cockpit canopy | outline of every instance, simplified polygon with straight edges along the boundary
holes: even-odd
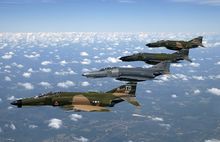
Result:
[[[98,71],[100,71],[111,70],[116,68],[118,67],[105,67],[107,68],[103,68]]]
[[[157,43],[162,43],[166,41],[164,40],[161,40],[157,41]]]
[[[142,53],[137,53],[133,54],[135,56],[139,56],[144,54]]]
[[[49,92],[47,93],[43,93],[37,96],[38,97],[45,97],[53,95],[55,93]]]

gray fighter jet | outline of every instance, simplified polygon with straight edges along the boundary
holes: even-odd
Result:
[[[119,59],[126,62],[139,61],[144,61],[146,63],[154,65],[159,63],[163,61],[172,61],[170,62],[175,63],[181,60],[186,60],[190,62],[192,62],[189,58],[188,56],[189,52],[189,50],[187,49],[183,49],[179,51],[171,54],[161,53],[139,53],[128,56],[124,56]]]
[[[139,81],[143,81],[151,79],[153,79],[157,76],[165,74],[169,74],[170,68],[170,61],[166,61],[155,65],[149,68],[143,68],[139,67],[133,68],[112,67],[104,68],[97,71],[95,71],[84,73],[82,75],[89,78],[95,78],[112,77],[118,79],[116,80],[125,81],[135,81],[135,82]]]

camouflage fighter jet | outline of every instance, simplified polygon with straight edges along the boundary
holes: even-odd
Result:
[[[174,50],[188,49],[195,48],[200,47],[198,46],[204,47],[204,44],[203,46],[202,41],[203,37],[201,36],[198,37],[193,39],[189,41],[181,41],[165,40],[161,40],[153,43],[149,43],[145,45],[152,48],[159,47],[166,47],[167,49]]]
[[[131,82],[111,90],[107,92],[57,92],[53,93],[51,92],[38,96],[27,98],[21,99],[11,102],[12,105],[15,105],[20,108],[23,106],[47,106],[45,105],[54,106],[58,106],[66,110],[85,111],[90,112],[95,111],[99,112],[106,111],[111,111],[105,107],[113,107],[114,105],[123,101],[126,101],[133,105],[138,107],[140,106],[136,99],[135,93],[136,91],[136,87],[137,83],[133,83]]]
[[[189,50],[187,49],[183,49],[179,51],[171,54],[161,53],[139,53],[128,56],[126,56],[119,58],[121,60],[126,62],[139,61],[144,61],[146,63],[154,65],[159,63],[163,61],[171,61],[172,63],[176,63],[181,60],[186,60],[190,62],[192,62],[189,58],[188,56],[189,52]]]
[[[165,74],[169,74],[170,63],[169,61],[165,61],[155,65],[149,68],[143,68],[139,67],[133,68],[112,67],[104,68],[97,71],[95,71],[84,73],[82,75],[89,78],[95,78],[112,77],[118,79],[116,80],[127,81],[135,81],[135,82],[139,81],[143,81],[151,79],[153,79],[157,76]]]

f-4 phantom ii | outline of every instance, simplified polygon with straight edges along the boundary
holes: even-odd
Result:
[[[189,41],[180,41],[176,40],[178,41],[168,40],[161,40],[153,43],[149,43],[145,45],[152,48],[159,47],[166,47],[167,49],[174,50],[188,49],[195,48],[200,47],[198,46],[204,47],[203,43],[202,45],[202,41],[203,37],[201,36],[198,37],[193,39]]]
[[[192,62],[189,58],[188,56],[189,52],[189,50],[187,49],[183,49],[179,51],[171,54],[161,53],[139,53],[128,56],[126,56],[119,58],[120,60],[128,62],[135,61],[144,61],[146,63],[154,65],[159,63],[163,61],[172,61],[170,62],[175,63],[181,60],[186,60],[190,62]]]
[[[118,79],[116,80],[127,81],[135,81],[135,82],[139,81],[143,81],[151,79],[153,79],[157,76],[165,74],[169,74],[170,68],[170,63],[169,61],[165,61],[155,65],[149,68],[143,68],[139,67],[133,68],[112,67],[104,68],[97,71],[88,72],[81,75],[88,77],[89,78],[95,78],[112,77]]]
[[[111,111],[105,107],[113,107],[114,105],[123,101],[126,101],[133,105],[138,107],[140,106],[136,99],[135,93],[136,91],[136,87],[137,83],[131,83],[131,82],[111,90],[107,92],[56,92],[54,93],[50,92],[43,95],[27,98],[21,99],[11,102],[12,105],[16,105],[17,107],[28,106],[43,106],[47,105],[54,106],[58,106],[66,110],[85,111],[90,112],[95,111],[99,112],[106,111]]]

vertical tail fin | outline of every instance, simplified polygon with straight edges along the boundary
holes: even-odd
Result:
[[[191,62],[193,61],[189,58],[188,54],[189,56],[189,49],[183,49],[178,52],[176,53],[179,54],[183,57],[183,59],[187,61]]]
[[[135,96],[137,83],[135,82],[130,82],[126,84],[118,87],[107,92],[108,93],[113,93],[113,95],[118,97],[123,100],[126,101],[131,104],[138,107],[139,105],[140,107],[140,105],[136,99],[136,94]]]
[[[183,49],[177,52],[178,53],[184,56],[188,56],[189,54],[189,49]]]
[[[203,43],[202,45],[203,37],[201,36],[198,37],[193,39],[188,42],[190,42],[199,46],[204,47]]]
[[[124,85],[122,85],[118,87],[106,92],[106,93],[110,93],[125,94],[131,96],[136,96],[135,93],[136,93],[136,89],[137,83],[135,82],[130,82]]]
[[[170,61],[165,61],[161,62],[157,64],[152,67],[150,68],[154,70],[162,71],[163,74],[169,74],[170,72]]]

